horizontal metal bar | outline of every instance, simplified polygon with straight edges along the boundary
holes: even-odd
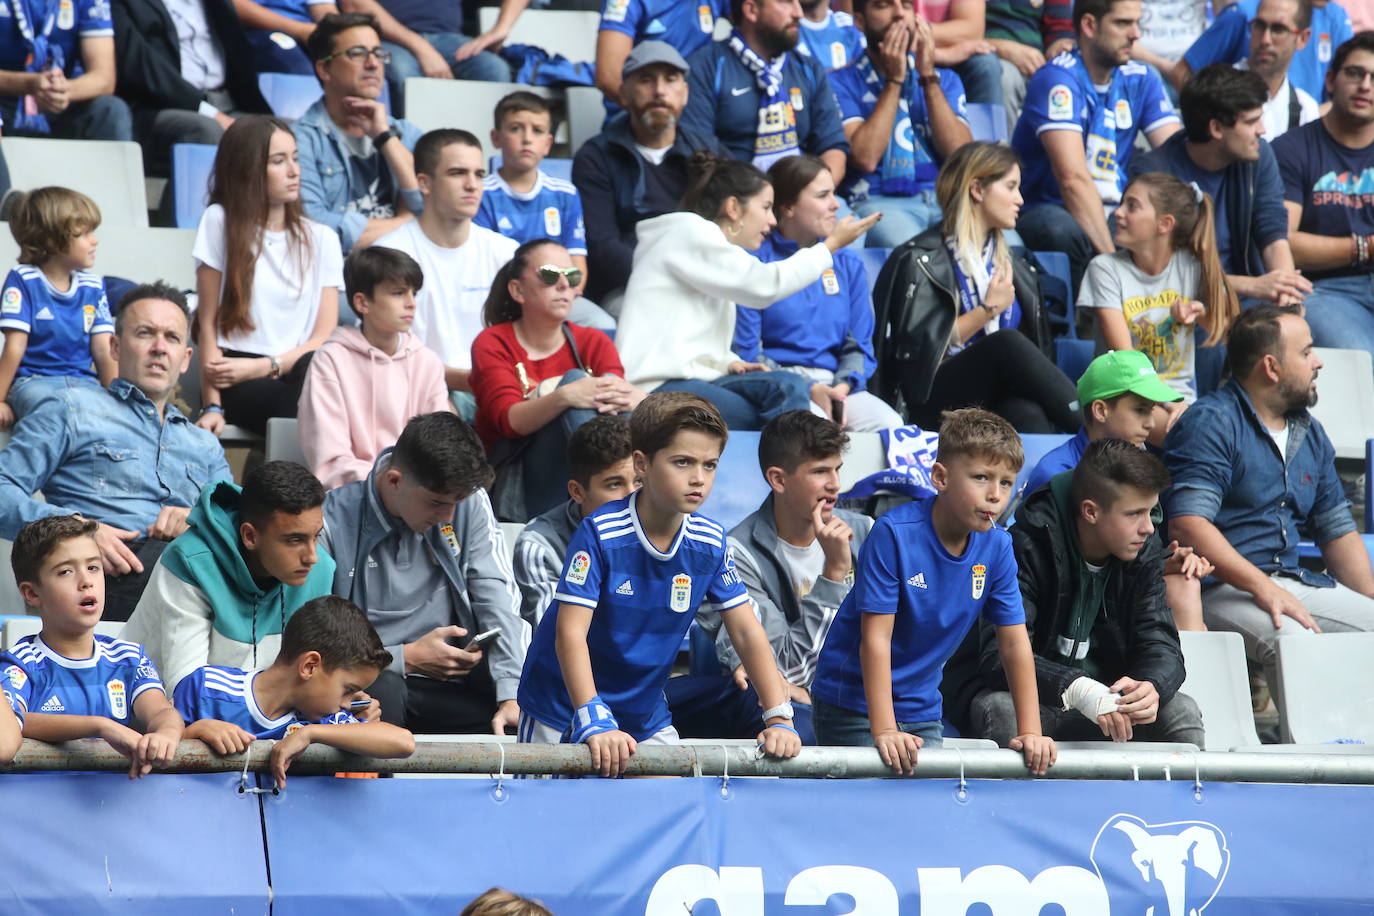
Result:
[[[1128,745],[1105,745],[1101,750],[1064,750],[1047,778],[1124,780],[1192,780],[1195,775],[1203,781],[1353,784],[1374,784],[1374,754],[1164,752],[1134,750]],[[415,753],[408,758],[388,760],[357,757],[320,745],[310,747],[292,764],[291,773],[302,775],[341,772],[455,774],[537,774],[576,775],[593,773],[588,748],[576,745],[427,742],[420,737]],[[758,759],[752,747],[696,745],[671,747],[642,747],[631,759],[626,775],[777,776],[799,778],[872,778],[893,776],[872,748],[807,747],[793,760]],[[26,739],[15,761],[4,769],[15,771],[126,771],[129,762],[100,739],[53,745]],[[915,778],[1030,778],[1019,754],[1008,750],[921,750]],[[245,755],[218,756],[198,741],[182,741],[175,762],[164,772],[187,773],[237,772],[244,769]],[[246,754],[250,772],[268,772],[272,741],[255,741]]]

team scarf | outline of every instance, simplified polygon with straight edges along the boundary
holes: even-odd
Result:
[[[911,116],[909,100],[912,96],[913,78],[917,71],[914,55],[908,55],[907,73],[900,94],[898,115],[893,120],[892,133],[876,174],[877,188],[870,188],[870,192],[883,196],[912,196],[932,186],[938,174],[938,166],[928,152],[924,140],[918,136],[916,121]],[[887,79],[878,74],[872,63],[870,53],[865,53],[856,62],[857,71],[875,99],[881,92]]]
[[[981,258],[960,258],[952,239],[947,239],[946,244],[953,262],[954,272],[959,294],[959,314],[967,313],[980,306],[986,297],[995,268],[994,260],[995,244],[991,238],[988,242]],[[1021,319],[1021,310],[1018,300],[1014,297],[1010,306],[986,323],[983,328],[961,344],[952,340],[947,355],[953,355],[976,342],[986,335],[1001,330],[1018,327]]]
[[[730,35],[727,44],[754,76],[759,90],[760,104],[753,164],[762,171],[766,171],[775,161],[800,153],[794,109],[783,86],[782,70],[787,59],[787,52],[768,62],[750,48],[736,28]]]
[[[26,72],[37,73],[51,67],[64,68],[62,47],[50,43],[50,39],[61,4],[60,0],[51,0],[42,21],[41,31],[35,31],[34,23],[38,18],[30,0],[8,0],[18,32],[29,46],[29,55],[26,64]],[[32,96],[25,96],[16,107],[12,128],[44,133],[50,132],[50,126],[46,117],[37,107]]]

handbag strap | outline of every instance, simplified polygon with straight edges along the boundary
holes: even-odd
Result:
[[[589,375],[592,374],[584,362],[572,331],[570,323],[565,322],[561,325],[563,333],[571,350],[574,360],[578,368]]]

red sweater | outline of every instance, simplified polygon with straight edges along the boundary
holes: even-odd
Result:
[[[509,424],[509,411],[543,380],[558,377],[578,367],[571,349],[566,343],[555,353],[541,360],[531,360],[517,339],[513,323],[507,322],[484,329],[475,339],[472,348],[471,386],[477,401],[476,431],[488,448],[501,438],[522,438]],[[590,374],[624,376],[624,371],[618,353],[611,339],[601,331],[569,324],[583,361]]]

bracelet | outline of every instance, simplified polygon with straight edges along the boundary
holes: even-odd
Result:
[[[222,406],[217,404],[211,404],[203,407],[200,413],[202,417],[207,414],[216,413],[223,415],[224,411]]]
[[[800,737],[799,733],[793,726],[783,723],[772,723],[765,726],[765,730],[768,728],[781,728],[786,730],[799,737]]]
[[[620,729],[618,723],[610,709],[599,696],[595,696],[576,710],[575,710],[569,727],[565,734],[565,743],[583,743],[593,735]]]
[[[269,355],[268,358],[270,363],[269,378],[273,379],[277,379],[281,377],[282,371],[280,363],[276,356]]]
[[[396,135],[388,128],[374,137],[372,141],[375,149],[379,150],[391,139]]]
[[[918,80],[920,87],[927,88],[933,86],[939,86],[940,82],[940,78],[938,74],[930,74],[932,75],[920,76]]]

